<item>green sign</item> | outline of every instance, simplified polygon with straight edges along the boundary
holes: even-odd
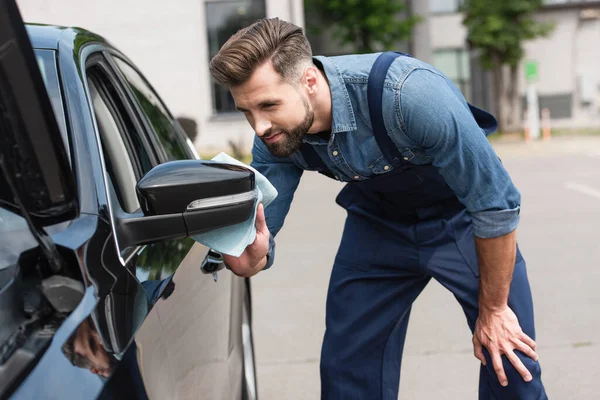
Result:
[[[537,61],[526,61],[525,66],[525,72],[527,81],[533,81],[538,79],[538,65]]]

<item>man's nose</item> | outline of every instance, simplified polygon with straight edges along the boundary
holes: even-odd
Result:
[[[255,130],[256,134],[260,137],[263,137],[272,127],[272,126],[271,122],[267,119],[257,119],[255,123]]]

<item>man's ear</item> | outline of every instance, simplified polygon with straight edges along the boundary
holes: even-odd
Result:
[[[317,88],[319,74],[317,69],[314,65],[306,68],[304,72],[303,81],[304,85],[307,90],[309,95],[317,93],[318,86]]]

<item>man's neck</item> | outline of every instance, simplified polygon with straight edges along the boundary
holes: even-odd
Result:
[[[330,88],[325,74],[319,68],[319,82],[318,86],[320,89],[317,94],[312,105],[314,112],[314,121],[309,131],[309,134],[319,133],[325,131],[330,131],[332,127],[332,101]]]

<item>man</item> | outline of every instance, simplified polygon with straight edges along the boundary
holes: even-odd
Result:
[[[449,79],[429,65],[408,56],[392,53],[313,58],[309,43],[300,28],[278,19],[263,19],[232,36],[211,61],[211,73],[217,81],[229,87],[236,104],[257,134],[253,149],[253,166],[271,181],[280,194],[265,212],[259,205],[256,240],[239,258],[224,256],[226,264],[236,274],[249,277],[274,264],[274,237],[282,226],[303,170],[316,170],[337,180],[348,182],[336,201],[349,212],[332,273],[327,300],[326,330],[321,357],[321,391],[323,399],[397,399],[402,350],[412,303],[432,277],[451,291],[462,306],[473,333],[474,354],[481,362],[480,399],[546,399],[534,339],[533,306],[524,262],[516,243],[516,229],[519,219],[520,195],[485,136],[497,126],[494,117],[469,105]]]
[[[112,373],[117,364],[117,360],[108,354],[105,349],[91,317],[87,317],[81,324],[74,333],[63,346],[62,350],[72,364],[80,368],[89,369],[91,372],[104,378],[108,378]]]

